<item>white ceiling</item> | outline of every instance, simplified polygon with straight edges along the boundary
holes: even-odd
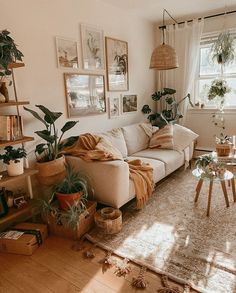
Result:
[[[214,13],[222,12],[226,9],[228,11],[234,8],[236,11],[236,0],[98,0],[105,3],[119,8],[143,18],[153,22],[160,23],[162,19],[162,14],[163,8],[167,9],[168,11],[175,19],[180,20],[195,16],[205,16]],[[164,18],[168,20],[168,17]]]

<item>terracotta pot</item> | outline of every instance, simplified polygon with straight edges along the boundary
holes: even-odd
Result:
[[[36,164],[36,168],[38,171],[37,178],[40,184],[48,186],[54,185],[58,183],[64,179],[65,175],[65,157],[63,156],[61,157],[56,159],[52,161],[46,162],[41,162],[43,163],[37,162]]]
[[[230,153],[232,148],[232,144],[216,144],[216,151],[218,156],[229,156]]]
[[[20,161],[16,163],[15,164],[14,160],[11,160],[7,166],[7,172],[9,176],[16,176],[20,175],[24,173],[24,169],[23,158],[17,159]]]
[[[70,206],[73,206],[76,201],[80,200],[81,196],[82,196],[82,192],[76,192],[78,193],[66,194],[60,193],[56,193],[57,198],[59,202],[60,208],[67,211]]]

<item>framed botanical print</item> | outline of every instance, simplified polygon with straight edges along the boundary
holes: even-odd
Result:
[[[101,114],[106,112],[105,92],[104,81],[104,75],[89,74],[65,73],[64,72],[65,87],[65,91],[67,104],[68,116],[70,117],[74,117],[90,115]]]
[[[109,97],[108,100],[109,116],[110,119],[116,118],[120,116],[120,97]]]
[[[122,113],[123,114],[133,113],[137,111],[137,95],[123,95],[122,97],[121,95]]]
[[[84,24],[81,24],[81,36],[82,50],[83,68],[89,70],[100,70],[104,69],[104,41],[103,30],[97,28],[93,26]]]
[[[107,37],[105,39],[106,55],[107,77],[107,85],[108,91],[126,91],[129,89],[128,70],[128,43],[120,40]]]
[[[69,39],[58,37],[56,37],[56,41],[57,59],[58,67],[65,68],[79,68],[78,57],[78,46],[77,41]]]

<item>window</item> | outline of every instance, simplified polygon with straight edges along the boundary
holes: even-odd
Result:
[[[221,65],[212,62],[210,54],[211,48],[213,43],[217,36],[211,38],[207,37],[202,38],[200,49],[199,68],[198,76],[195,85],[195,103],[198,102],[203,103],[207,107],[211,108],[216,106],[216,101],[213,100],[209,101],[207,94],[212,81],[217,78],[223,78],[220,77],[221,73]],[[224,72],[223,79],[225,79],[228,85],[231,89],[230,93],[226,94],[226,107],[236,107],[236,56],[234,61],[229,64],[224,66]],[[235,43],[235,53],[236,51],[236,41]]]

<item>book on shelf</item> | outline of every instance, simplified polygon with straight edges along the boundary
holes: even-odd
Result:
[[[8,141],[20,139],[22,138],[22,132],[23,128],[22,124],[22,120],[21,116],[15,115],[0,115],[0,140]]]

